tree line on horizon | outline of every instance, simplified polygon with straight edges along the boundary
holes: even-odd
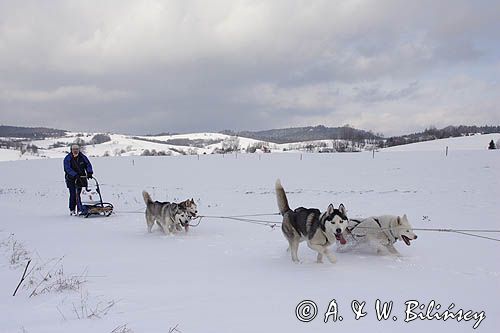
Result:
[[[327,140],[344,140],[356,143],[369,143],[380,148],[400,145],[425,141],[476,134],[500,133],[500,126],[493,126],[489,125],[481,126],[471,125],[449,126],[439,129],[434,126],[427,128],[423,131],[419,132],[386,138],[382,133],[376,133],[369,131],[357,129],[349,125],[345,125],[340,127],[328,127],[321,125],[315,126],[275,129],[259,131],[247,131],[235,132],[228,130],[222,131],[221,133],[233,136],[237,136],[250,138],[261,141],[276,143],[288,143]],[[0,125],[0,137],[35,140],[64,136],[68,132],[64,130],[39,127],[32,128]],[[95,144],[109,141],[110,137],[106,134],[98,134],[88,143]],[[9,140],[0,140],[0,146],[7,148],[15,148],[22,143]],[[167,142],[170,144],[181,143],[179,142]]]

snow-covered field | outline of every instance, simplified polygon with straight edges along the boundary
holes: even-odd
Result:
[[[232,137],[228,135],[217,133],[197,133],[173,135],[153,136],[132,136],[120,134],[109,134],[110,141],[98,144],[92,144],[91,139],[98,133],[77,133],[68,132],[66,136],[60,137],[48,138],[41,140],[22,140],[25,145],[32,144],[38,147],[38,152],[35,154],[29,151],[23,154],[16,150],[1,149],[0,154],[0,161],[33,159],[46,158],[63,158],[69,150],[69,146],[77,140],[83,140],[86,144],[84,148],[86,154],[91,157],[114,156],[140,156],[147,150],[174,156],[186,154],[190,155],[195,154],[210,154],[218,149],[222,149],[225,143],[235,139],[240,150],[244,151],[250,146],[258,144],[259,141],[247,138],[239,137]],[[264,143],[270,150],[277,151],[283,151],[283,149],[289,149],[306,145],[308,143],[284,144]],[[186,145],[178,144],[171,144],[177,140],[184,140]],[[198,142],[198,146],[192,144],[196,141]]]
[[[0,148],[0,162],[3,161],[9,161],[16,160],[20,159],[21,155],[21,152],[17,150],[12,149],[8,149]]]
[[[482,135],[478,134],[470,136],[459,137],[428,141],[404,145],[396,146],[385,148],[386,151],[440,151],[444,153],[447,146],[450,154],[451,153],[456,150],[486,150],[490,141],[498,142],[500,139],[500,133],[494,133],[490,134],[484,134]]]
[[[414,320],[405,324],[405,301],[416,300],[427,305],[433,299],[445,310],[453,303],[455,312],[459,309],[485,312],[486,317],[477,328],[477,332],[496,332],[500,324],[500,243],[456,234],[419,231],[417,240],[409,247],[401,243],[395,244],[402,254],[400,258],[381,256],[363,248],[337,254],[337,264],[316,264],[316,255],[302,243],[299,252],[302,264],[292,264],[281,230],[264,226],[220,219],[205,219],[187,234],[166,237],[157,229],[148,235],[143,214],[132,212],[144,209],[141,192],[145,188],[158,200],[181,200],[193,197],[198,203],[201,215],[228,215],[273,213],[277,211],[273,182],[279,177],[288,193],[290,204],[324,208],[330,203],[346,205],[350,217],[384,214],[407,214],[415,228],[499,228],[500,204],[500,151],[474,150],[455,150],[446,157],[442,151],[378,152],[373,160],[371,153],[319,154],[296,154],[222,155],[164,157],[113,157],[92,159],[105,199],[115,204],[116,214],[109,218],[83,219],[68,216],[66,191],[60,158],[0,163],[0,255],[0,332],[114,332],[162,333],[178,330],[182,332],[365,332],[369,331],[404,332],[471,332],[475,321]],[[43,292],[37,285],[46,272],[64,268],[59,280],[74,276],[73,284],[61,286],[52,276],[49,281],[64,290]],[[300,322],[295,315],[296,306],[303,300],[312,300],[317,304],[319,314],[311,323]],[[28,256],[40,270],[32,273],[38,280],[21,288],[15,297],[11,296],[23,272]],[[375,301],[395,301],[390,319],[378,322],[375,313]],[[344,321],[323,323],[324,314],[334,298]],[[353,300],[365,301],[367,316],[356,321],[350,306]],[[87,281],[76,291],[68,290],[78,279]],[[102,318],[77,319],[94,311]],[[261,218],[280,222],[278,216]],[[39,295],[28,297],[34,289]]]
[[[93,145],[92,139],[97,133],[85,133],[67,132],[65,136],[36,140],[13,138],[2,138],[8,140],[21,141],[25,147],[29,145],[34,145],[38,148],[35,153],[29,150],[23,153],[18,150],[0,148],[0,161],[40,159],[45,158],[62,158],[68,153],[70,145],[78,140],[84,143],[85,154],[91,157],[116,156],[140,156],[147,153],[153,155],[167,155],[171,156],[186,155],[200,155],[218,153],[222,151],[236,151],[242,153],[248,152],[249,148],[253,152],[260,153],[265,152],[282,152],[317,151],[332,150],[336,144],[347,147],[353,144],[343,139],[309,141],[280,144],[261,141],[249,138],[233,136],[219,133],[196,133],[169,135],[145,136],[132,136],[120,134],[107,134],[111,140]],[[371,144],[361,145],[357,144],[354,150],[371,149]],[[158,154],[152,154],[152,150]]]
[[[120,134],[107,134],[111,140],[93,145],[92,140],[97,133],[87,133],[67,132],[65,136],[35,140],[24,139],[20,141],[25,145],[35,145],[37,149],[36,153],[29,150],[23,153],[18,150],[0,148],[0,161],[26,160],[48,158],[63,158],[67,153],[71,144],[77,141],[83,142],[85,154],[91,157],[126,156],[140,156],[145,154],[177,156],[182,155],[199,155],[210,154],[228,150],[244,153],[249,151],[259,153],[264,151],[277,153],[282,152],[328,152],[351,148],[355,151],[373,150],[373,143],[357,144],[353,147],[351,142],[338,139],[309,141],[280,144],[265,142],[248,138],[231,136],[219,133],[196,133],[149,136],[132,136]],[[385,151],[443,151],[448,147],[450,151],[459,150],[486,150],[491,139],[495,142],[500,142],[500,133],[482,135],[478,134],[471,136],[436,140],[386,148]],[[9,140],[19,141],[19,138],[3,138]]]

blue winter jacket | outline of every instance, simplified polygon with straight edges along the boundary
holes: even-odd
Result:
[[[89,160],[84,154],[80,152],[76,158],[70,153],[65,157],[63,162],[66,180],[72,180],[79,176],[85,176],[86,174],[93,173],[92,165]]]

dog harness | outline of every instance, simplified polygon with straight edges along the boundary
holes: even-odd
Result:
[[[393,235],[392,229],[389,225],[388,232],[382,228],[380,221],[376,218],[372,218],[377,224],[379,227],[389,239],[389,241],[393,244],[397,241],[397,237]],[[362,221],[351,219],[350,221],[357,223],[354,227],[350,228],[346,228],[351,236],[359,237],[364,237],[367,235],[352,235],[352,231],[361,224]]]
[[[389,232],[388,234],[387,231],[383,229],[381,225],[379,220],[375,218],[374,219],[375,221],[379,226],[383,232],[384,232],[391,242],[393,245],[397,240],[397,239],[392,232],[392,228],[391,227],[389,222],[389,228],[387,228]],[[392,237],[392,241],[391,239]]]
[[[357,237],[359,238],[367,236],[365,235],[353,235],[352,232],[355,228],[359,226],[360,223],[361,225],[361,221],[353,219],[352,219],[348,221],[352,221],[358,224],[351,228],[347,227],[346,229],[347,231],[353,238]]]

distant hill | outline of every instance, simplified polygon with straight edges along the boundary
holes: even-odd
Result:
[[[419,142],[448,138],[465,136],[473,134],[483,134],[500,133],[500,126],[467,126],[461,125],[459,126],[449,126],[439,129],[432,127],[420,132],[399,136],[390,137],[384,142],[384,146],[387,147],[402,145]]]
[[[283,151],[334,152],[346,152],[369,150],[376,148],[383,148],[439,139],[468,136],[474,134],[500,133],[500,126],[450,126],[440,129],[432,127],[420,132],[386,138],[381,134],[375,134],[370,131],[356,129],[349,126],[337,127],[329,127],[321,126],[274,129],[259,131],[243,131],[239,132],[227,131],[220,133],[195,133],[168,135],[146,136],[132,136],[116,134],[88,133],[72,133],[64,130],[40,127],[27,127],[7,126],[1,125],[0,130],[0,149],[10,149],[19,150],[24,159],[26,152],[35,156],[46,157],[60,156],[65,153],[68,145],[74,142],[78,142],[87,148],[90,155],[99,156],[120,155],[163,154],[200,154],[223,153],[234,151],[254,152],[258,151],[273,152]]]
[[[41,139],[55,137],[60,137],[65,135],[67,131],[63,130],[55,129],[40,127],[26,127],[8,126],[0,125],[0,137],[24,138],[29,139]]]
[[[221,132],[224,134],[232,135],[281,144],[287,143],[322,140],[329,140],[342,139],[354,141],[361,141],[367,139],[381,139],[381,136],[373,134],[372,132],[353,128],[348,126],[338,127],[326,127],[322,125],[317,126],[301,127],[278,129],[274,129],[259,131],[243,131],[239,132],[225,131]]]

